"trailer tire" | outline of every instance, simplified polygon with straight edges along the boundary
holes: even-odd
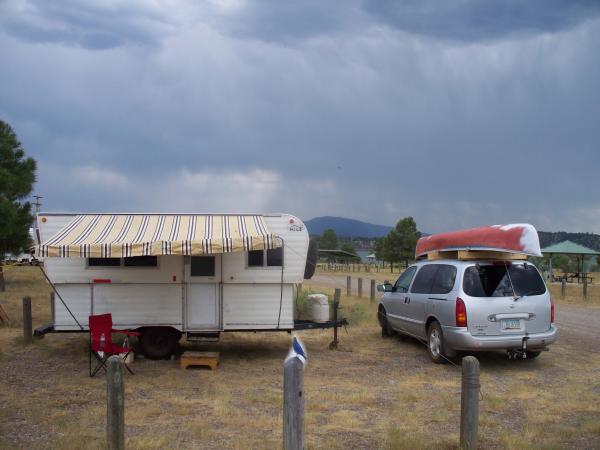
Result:
[[[145,356],[152,360],[168,359],[176,350],[178,342],[181,337],[181,332],[175,329],[168,327],[148,327],[150,328],[145,328],[140,332],[142,333],[139,339],[142,350]]]

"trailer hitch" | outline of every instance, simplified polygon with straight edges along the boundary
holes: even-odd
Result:
[[[522,345],[521,348],[517,349],[513,349],[508,351],[508,358],[511,359],[527,359],[527,342],[530,338],[527,336],[525,336],[522,341]]]

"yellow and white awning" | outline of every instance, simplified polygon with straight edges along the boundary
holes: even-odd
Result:
[[[269,249],[283,246],[281,239],[270,233],[261,215],[184,215],[158,214],[146,215],[138,214],[130,215],[120,214],[110,215],[106,214],[94,215],[77,215],[71,222],[52,237],[40,245],[34,247],[35,255],[41,257],[96,257],[103,258],[160,255],[201,255]]]

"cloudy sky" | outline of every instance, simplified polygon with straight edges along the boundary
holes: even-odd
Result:
[[[10,122],[27,151],[40,164],[35,192],[44,196],[44,211],[292,212],[305,219],[323,215],[334,215],[391,225],[400,218],[412,214],[420,229],[431,232],[492,223],[529,222],[544,230],[600,231],[600,2],[596,0],[483,1],[479,0],[333,1],[155,0],[0,0],[0,119]]]

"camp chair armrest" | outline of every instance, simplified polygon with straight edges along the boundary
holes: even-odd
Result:
[[[124,334],[128,336],[140,336],[141,334],[141,333],[133,331],[123,330],[111,329],[111,332],[116,333]]]

